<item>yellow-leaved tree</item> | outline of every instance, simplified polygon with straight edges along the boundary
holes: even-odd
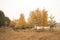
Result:
[[[30,25],[34,27],[34,26],[38,27],[36,26],[47,26],[48,24],[48,15],[46,10],[44,9],[41,11],[38,7],[36,10],[32,11],[31,12],[29,16],[28,22]]]
[[[37,26],[41,26],[41,10],[39,10],[39,7],[37,10],[31,11],[30,16],[29,14],[28,22],[32,27]]]
[[[17,25],[17,20],[15,18],[14,20],[10,22],[10,26],[13,27],[15,27],[16,23]]]
[[[40,11],[38,7],[36,11],[35,9],[36,20],[37,21],[35,21],[37,26],[41,26],[42,22],[41,17],[41,9]]]
[[[42,11],[42,26],[48,26],[48,15],[46,10],[44,8]]]
[[[32,27],[36,24],[34,24],[36,17],[34,11],[31,11],[29,16],[28,21],[29,27]]]
[[[16,25],[16,28],[22,28],[22,29],[26,28],[26,22],[24,16],[25,15],[21,13],[20,15],[20,19],[19,17],[18,21]]]

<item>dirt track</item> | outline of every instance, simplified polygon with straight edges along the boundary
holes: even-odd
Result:
[[[29,31],[25,31],[27,32],[22,31],[16,32],[18,31],[14,31],[11,29],[4,29],[4,31],[2,32],[0,32],[0,40],[60,40],[60,31],[56,30],[55,32],[39,32]]]

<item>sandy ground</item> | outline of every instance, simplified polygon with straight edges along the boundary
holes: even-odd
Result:
[[[29,31],[22,31],[20,30],[19,32],[15,31],[10,28],[6,28],[5,30],[4,28],[2,32],[0,31],[0,40],[60,40],[60,29],[57,29],[53,32],[47,31],[41,32]],[[0,28],[1,31],[3,29]]]

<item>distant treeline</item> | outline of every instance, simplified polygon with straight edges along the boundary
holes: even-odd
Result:
[[[9,26],[10,26],[14,28],[19,28],[23,29],[28,28],[32,28],[36,26],[36,27],[39,26],[39,27],[42,26],[51,26],[51,27],[56,25],[56,21],[52,19],[54,19],[53,15],[52,17],[51,15],[50,20],[48,20],[49,16],[48,18],[48,11],[47,11],[44,9],[42,10],[38,8],[35,10],[31,11],[29,17],[28,15],[28,20],[26,22],[25,18],[24,13],[21,13],[19,19],[15,19],[11,21],[8,17],[5,16],[3,11],[0,10],[0,26],[6,26],[4,25]],[[27,14],[26,13],[26,15],[27,15]]]

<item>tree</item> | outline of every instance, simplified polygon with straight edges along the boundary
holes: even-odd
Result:
[[[0,26],[6,25],[5,24],[5,17],[4,12],[0,10]]]
[[[44,8],[42,11],[42,26],[48,26],[48,15],[46,10]]]
[[[7,27],[10,23],[10,19],[4,15],[4,12],[0,10],[0,26],[4,26],[7,25]]]
[[[5,17],[4,12],[0,10],[0,17]]]
[[[20,15],[20,19],[19,17],[18,21],[16,25],[16,28],[20,28],[25,29],[26,27],[26,22],[24,16],[25,15],[21,13]]]
[[[42,16],[41,9],[40,11],[38,7],[36,11],[35,9],[36,21],[35,21],[37,25],[37,26],[41,26],[42,24],[42,18],[41,20]]]
[[[10,25],[13,29],[17,23],[16,20],[14,20],[10,22]]]
[[[37,26],[35,27],[40,26],[41,26],[41,9],[40,11],[38,7],[37,10],[33,11],[30,12],[32,13],[30,13],[28,22],[33,26],[31,27]]]
[[[57,25],[56,21],[55,21],[53,16],[51,14],[50,19],[49,24],[50,22],[49,26],[50,24],[50,30],[53,31],[53,28],[56,27],[56,23]]]
[[[36,18],[34,11],[31,11],[28,19],[28,23],[30,27],[34,27],[35,23],[34,25]]]
[[[11,20],[7,17],[5,17],[5,23],[8,27],[10,24]]]
[[[29,20],[28,21],[30,24],[31,25],[34,27],[34,25],[37,29],[37,26],[47,26],[48,24],[48,16],[47,11],[43,9],[42,12],[38,7],[35,11],[31,11],[30,15],[29,16]]]

